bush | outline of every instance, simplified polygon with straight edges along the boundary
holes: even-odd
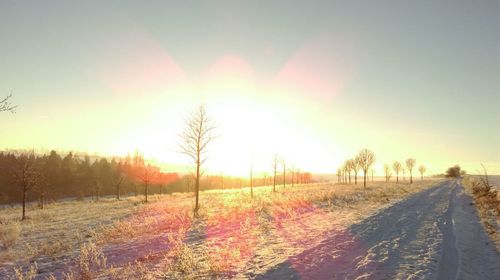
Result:
[[[21,225],[17,222],[9,222],[0,226],[0,243],[6,248],[13,246],[17,241],[19,238],[21,234]]]
[[[465,171],[461,170],[460,166],[458,165],[456,165],[447,169],[446,174],[445,176],[451,178],[451,177],[458,178],[462,177],[460,176],[465,174]]]

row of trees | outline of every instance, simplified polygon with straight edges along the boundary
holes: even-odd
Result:
[[[293,167],[288,168],[285,159],[278,156],[278,154],[275,154],[272,159],[271,163],[272,173],[272,178],[273,192],[276,192],[276,187],[280,182],[284,188],[288,184],[292,184],[292,188],[296,184],[308,184],[312,182],[312,174],[308,172],[301,172],[301,170],[292,166]],[[267,176],[268,175],[264,174],[264,185],[267,185]]]
[[[176,173],[166,173],[160,172],[159,168],[144,163],[143,157],[137,152],[133,157],[118,160],[86,156],[80,157],[76,156],[71,152],[62,157],[54,150],[47,154],[39,155],[31,152],[0,152],[0,184],[2,188],[0,192],[1,201],[5,203],[14,202],[22,202],[23,208],[23,220],[25,216],[26,201],[38,200],[40,207],[43,208],[46,200],[68,197],[78,197],[89,196],[98,201],[100,196],[114,194],[118,200],[122,191],[133,192],[137,195],[139,185],[144,186],[144,193],[146,202],[149,193],[148,186],[157,186],[162,193],[162,187],[180,179]]]
[[[180,150],[191,159],[194,165],[193,177],[195,182],[195,205],[194,212],[197,213],[199,209],[199,202],[200,180],[204,173],[204,164],[207,159],[207,152],[209,144],[214,140],[213,132],[216,128],[205,107],[202,105],[190,114],[186,121],[186,126],[181,136]],[[312,177],[310,173],[304,173],[297,169],[293,168],[287,168],[285,160],[274,154],[271,165],[272,171],[273,192],[276,192],[276,186],[281,172],[283,188],[289,181],[293,185],[296,183],[309,183]],[[250,177],[249,183],[251,196],[253,199],[253,188],[254,186],[253,167],[251,163],[250,168]],[[291,176],[291,180],[287,180],[287,171]],[[264,175],[264,185],[267,178]]]
[[[343,164],[337,171],[337,179],[339,183],[346,183],[351,184],[351,175],[354,175],[354,184],[357,184],[358,175],[362,170],[364,181],[364,187],[366,187],[366,180],[369,169],[372,173],[372,182],[373,180],[373,170],[371,167],[375,161],[375,154],[371,151],[365,148],[360,151],[356,156],[351,159],[346,160]],[[403,172],[403,181],[405,178],[405,170],[409,171],[411,185],[413,182],[413,172],[416,162],[415,158],[410,158],[405,161],[406,170],[399,161],[393,161],[392,168],[396,174],[396,181],[399,182],[399,174]],[[386,181],[389,181],[392,176],[392,172],[391,167],[386,163],[383,168]],[[418,169],[421,175],[421,180],[423,180],[423,176],[426,171],[426,167],[422,164]]]
[[[371,169],[372,166],[375,161],[375,154],[370,150],[365,148],[360,150],[356,156],[351,159],[346,160],[342,166],[337,170],[337,176],[339,182],[344,181],[342,182],[351,184],[351,175],[354,174],[354,183],[357,184],[358,173],[361,171],[363,172],[363,184],[366,189],[366,184],[368,173]],[[373,178],[373,171],[372,176]]]
[[[410,174],[410,182],[412,185],[413,181],[413,170],[417,161],[413,158],[410,158],[405,161],[406,170],[399,161],[394,161],[392,165],[392,168],[396,174],[396,181],[399,182],[399,175],[402,171],[403,175],[403,181],[405,178],[405,171],[408,170]],[[387,164],[384,165],[384,170],[386,181],[390,181],[391,176],[392,178],[392,174],[391,167]],[[419,172],[421,176],[421,180],[423,180],[424,173],[428,170],[426,168],[424,165],[420,165],[418,169]]]

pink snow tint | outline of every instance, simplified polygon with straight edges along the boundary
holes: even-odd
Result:
[[[137,262],[146,262],[150,264],[160,261],[171,248],[173,244],[168,240],[184,240],[187,232],[191,226],[192,221],[188,211],[177,206],[166,206],[164,202],[156,202],[146,207],[141,211],[127,220],[139,233],[137,236],[132,236],[128,242],[115,244],[111,243],[104,246],[103,251],[107,259],[108,265],[119,266]]]
[[[334,279],[355,278],[362,275],[368,271],[374,271],[378,265],[376,262],[368,263],[362,267],[357,267],[358,260],[357,257],[366,255],[367,250],[362,241],[357,238],[345,227],[337,225],[333,221],[329,228],[320,228],[312,226],[309,222],[322,220],[326,221],[331,218],[324,210],[312,204],[305,202],[297,202],[293,207],[292,211],[288,213],[281,213],[275,216],[275,226],[278,232],[279,237],[283,239],[286,245],[295,248],[305,248],[302,252],[288,258],[286,263],[293,269],[293,273],[301,279]]]
[[[255,213],[253,209],[245,209],[230,216],[222,217],[209,217],[207,221],[206,236],[205,242],[210,249],[209,256],[212,264],[224,271],[227,276],[234,276],[237,268],[245,264],[253,256],[256,245],[256,239],[255,230],[258,226]]]

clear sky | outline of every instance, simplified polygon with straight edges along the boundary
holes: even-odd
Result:
[[[187,158],[178,152],[179,135],[183,128],[183,118],[200,103],[204,103],[218,126],[218,137],[210,149],[209,171],[238,175],[247,174],[252,161],[256,170],[269,170],[272,154],[279,153],[294,167],[315,172],[333,173],[342,162],[365,146],[377,154],[376,172],[381,173],[382,164],[411,157],[417,158],[417,166],[425,163],[430,173],[439,173],[456,162],[474,173],[483,162],[492,173],[500,173],[500,104],[499,1],[489,1],[161,1],[0,1],[0,97],[13,92],[13,102],[20,105],[16,114],[0,113],[1,132],[0,149],[32,148],[84,151],[106,155],[124,155],[136,149],[143,151],[147,157],[170,163],[187,163]]]

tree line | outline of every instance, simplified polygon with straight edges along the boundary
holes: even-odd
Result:
[[[337,183],[351,184],[351,175],[353,175],[354,184],[357,184],[358,174],[363,172],[364,184],[365,188],[369,170],[371,172],[372,180],[373,182],[373,170],[371,168],[375,161],[375,154],[366,148],[361,150],[358,154],[351,159],[346,160],[337,170]],[[409,172],[410,184],[413,184],[413,172],[417,161],[413,158],[408,158],[405,162],[405,167],[400,161],[394,161],[392,165],[386,164],[382,167],[385,175],[385,179],[388,183],[392,176],[392,170],[394,170],[396,177],[396,182],[399,182],[399,174],[403,173],[403,180],[405,180],[405,174],[407,170]],[[424,165],[420,165],[418,169],[422,181],[427,168]]]
[[[374,153],[370,150],[365,148],[360,150],[356,156],[351,159],[346,160],[344,163],[337,171],[338,183],[347,183],[351,184],[351,175],[354,174],[354,183],[357,184],[358,175],[362,170],[363,174],[363,184],[365,189],[368,176],[368,172],[371,171],[372,175],[372,182],[373,180],[373,172],[371,168],[374,163],[376,158]]]
[[[70,197],[81,199],[86,196],[96,200],[105,195],[115,195],[118,200],[121,194],[133,192],[137,196],[142,186],[146,201],[150,187],[155,187],[155,193],[161,193],[164,187],[179,180],[179,176],[175,173],[164,173],[157,167],[145,163],[142,155],[137,153],[132,157],[128,156],[123,159],[92,158],[87,155],[80,157],[70,152],[63,156],[53,150],[49,153],[40,155],[31,151],[25,152],[0,152],[0,203],[23,203],[23,219],[25,215],[25,204],[29,201],[37,201],[41,209],[47,201]]]

